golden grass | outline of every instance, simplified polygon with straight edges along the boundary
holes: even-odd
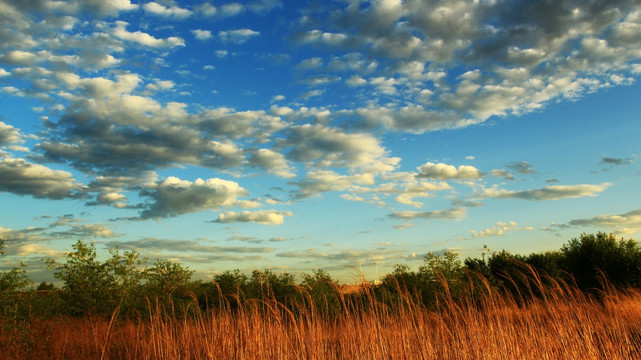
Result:
[[[641,359],[641,292],[636,290],[610,291],[595,299],[579,292],[559,287],[545,292],[545,298],[533,300],[522,305],[511,296],[490,292],[472,301],[455,301],[443,297],[437,310],[431,311],[406,297],[402,303],[391,306],[378,303],[369,291],[364,294],[365,303],[342,298],[343,314],[332,318],[323,316],[312,308],[301,308],[293,312],[274,300],[260,301],[249,299],[239,311],[220,309],[187,317],[172,314],[159,305],[150,306],[150,319],[138,321],[109,319],[69,319],[37,320],[22,324],[29,328],[25,331],[3,325],[3,335],[0,339],[0,359],[285,359],[585,359]]]

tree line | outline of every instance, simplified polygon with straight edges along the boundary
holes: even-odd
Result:
[[[606,287],[641,288],[641,246],[634,240],[617,239],[614,235],[600,232],[596,234],[584,234],[570,240],[558,250],[521,255],[503,251],[492,252],[479,258],[466,258],[462,261],[454,251],[441,254],[427,253],[418,269],[414,270],[403,264],[396,265],[391,273],[384,276],[380,284],[363,286],[362,291],[346,293],[342,284],[321,269],[296,276],[288,272],[276,273],[270,270],[254,270],[250,275],[234,269],[216,275],[209,281],[191,279],[194,272],[177,262],[158,260],[146,267],[146,260],[137,251],[110,250],[110,257],[103,261],[98,260],[95,245],[78,240],[61,262],[46,258],[47,265],[61,285],[60,287],[44,282],[33,288],[22,265],[0,273],[0,316],[109,316],[115,313],[122,317],[143,318],[149,314],[150,307],[157,306],[180,310],[185,313],[201,311],[233,310],[252,302],[274,300],[293,311],[312,308],[330,317],[345,311],[346,297],[353,301],[363,298],[370,305],[372,297],[382,304],[401,301],[408,296],[432,309],[443,298],[453,299],[480,296],[496,291],[508,294],[523,301],[544,295],[544,287],[562,285],[577,290],[597,294]],[[0,255],[3,244],[0,240]]]

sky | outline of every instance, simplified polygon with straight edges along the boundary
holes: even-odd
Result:
[[[0,269],[7,269],[23,262],[32,281],[54,280],[41,259],[52,258],[61,261],[77,240],[94,243],[100,257],[109,256],[108,249],[135,250],[147,258],[179,261],[203,280],[227,270],[269,269],[297,274],[320,268],[346,282],[359,268],[371,281],[401,263],[416,269],[427,252],[457,251],[462,257],[479,257],[486,249],[526,254],[556,249],[583,233],[607,232],[626,239],[641,239],[641,120],[641,3],[636,1],[400,0],[289,1],[57,0],[0,1],[0,238],[6,241]]]

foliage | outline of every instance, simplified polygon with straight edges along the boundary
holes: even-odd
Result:
[[[94,244],[87,244],[79,240],[71,247],[75,250],[66,254],[66,264],[57,264],[53,259],[48,259],[49,268],[54,269],[54,277],[64,283],[61,295],[67,311],[73,315],[108,314],[114,310],[118,301],[116,290],[117,283],[107,264],[100,262],[96,259],[96,250]]]
[[[26,275],[26,271],[24,269],[24,264],[20,262],[20,265],[11,269],[10,271],[0,272],[0,296],[8,296],[9,293],[15,292],[24,288],[30,284],[31,282]],[[3,249],[5,245],[4,241],[0,239],[0,255],[4,255]]]
[[[582,234],[578,239],[574,238],[564,245],[561,250],[564,256],[563,263],[566,271],[571,273],[580,289],[600,288],[603,275],[612,285],[641,287],[641,246],[633,240],[616,239],[613,235],[600,232],[596,234]]]
[[[186,286],[194,271],[184,267],[179,263],[168,260],[157,259],[152,267],[144,271],[144,278],[146,281],[146,286],[152,291],[150,292],[161,298],[170,298],[177,290]]]
[[[339,285],[337,281],[333,280],[327,272],[321,269],[317,269],[310,274],[306,273],[301,275],[302,279],[301,284],[304,288],[311,302],[320,313],[326,316],[335,316],[340,312]]]

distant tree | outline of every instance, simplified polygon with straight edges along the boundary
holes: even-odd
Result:
[[[429,300],[434,296],[441,293],[446,293],[452,296],[458,296],[462,294],[465,274],[463,265],[456,252],[450,251],[446,251],[441,255],[430,252],[425,255],[423,264],[418,268],[418,275],[425,284],[427,291],[424,291],[424,300]]]
[[[79,240],[72,246],[73,250],[65,255],[66,263],[60,264],[50,258],[46,260],[50,269],[54,269],[54,277],[63,282],[61,297],[65,305],[65,309],[72,315],[90,315],[99,314],[106,315],[112,312],[117,305],[116,280],[109,270],[108,265],[97,260],[95,245]]]
[[[145,302],[140,295],[140,291],[144,278],[145,269],[143,265],[147,259],[141,257],[141,254],[135,251],[125,251],[122,255],[117,247],[109,251],[111,256],[104,264],[107,271],[113,280],[114,291],[114,295],[120,307],[120,313],[128,315],[132,312],[143,310]]]
[[[617,286],[641,286],[641,246],[633,240],[616,239],[614,235],[599,232],[595,234],[583,234],[578,238],[571,239],[561,250],[564,257],[563,262],[564,267],[575,279],[580,288],[584,289],[601,288],[601,274],[605,275],[608,281]]]
[[[295,276],[289,273],[285,272],[277,274],[268,269],[263,270],[254,270],[248,282],[248,297],[260,299],[274,299],[282,303],[289,305],[300,295],[297,286]]]
[[[31,284],[30,278],[28,278],[24,269],[24,264],[20,262],[20,265],[11,269],[12,270],[0,272],[0,297],[6,296],[10,293],[15,292],[24,288]],[[5,244],[4,240],[0,240],[0,255],[4,255],[4,249]]]
[[[339,313],[340,309],[340,303],[338,289],[339,284],[325,271],[321,269],[317,269],[311,273],[305,273],[301,275],[302,280],[301,284],[307,292],[316,309],[326,316],[333,316]]]
[[[171,297],[179,289],[187,285],[194,272],[194,271],[184,267],[179,263],[168,260],[163,260],[157,259],[153,266],[144,271],[144,277],[147,287],[151,290],[151,294],[154,294],[159,297]]]
[[[56,286],[52,283],[47,283],[46,281],[42,281],[36,288],[37,291],[49,291],[56,290]]]

